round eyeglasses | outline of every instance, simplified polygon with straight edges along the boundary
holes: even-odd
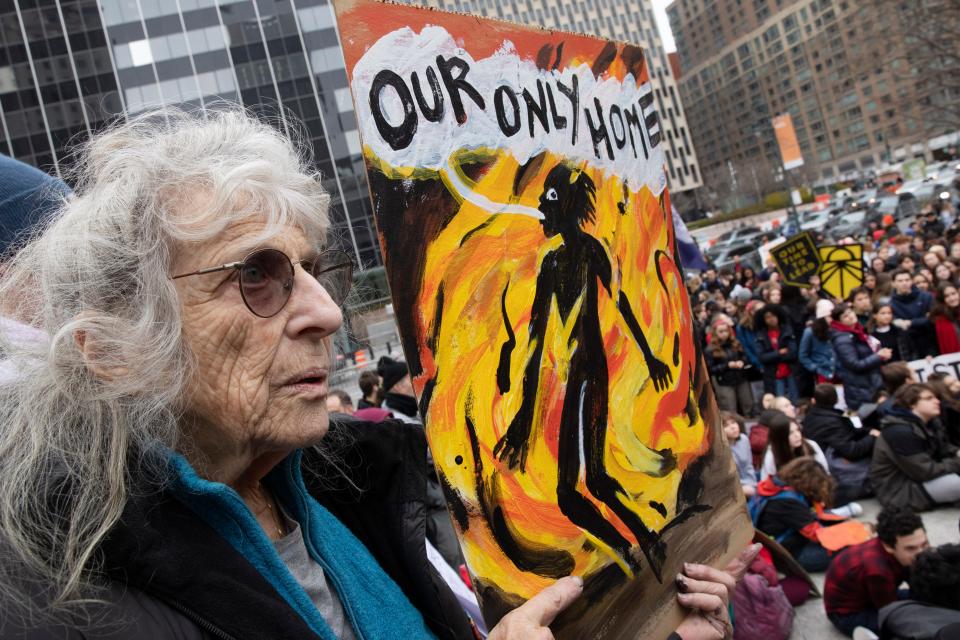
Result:
[[[224,264],[174,276],[173,279],[228,270],[238,271],[241,296],[248,309],[258,317],[269,318],[280,312],[289,300],[293,287],[295,265],[299,264],[319,282],[338,306],[344,302],[352,286],[353,263],[348,254],[338,250],[325,250],[314,258],[302,259],[295,263],[284,253],[278,249],[264,248],[252,252],[241,261]]]

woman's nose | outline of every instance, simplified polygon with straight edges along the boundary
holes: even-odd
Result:
[[[304,333],[314,333],[322,337],[335,333],[341,327],[343,319],[342,311],[318,280],[298,265],[295,269],[294,286],[288,304],[288,322],[287,329],[294,337]]]

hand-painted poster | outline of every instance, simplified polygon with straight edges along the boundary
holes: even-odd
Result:
[[[358,117],[377,223],[397,317],[439,477],[488,625],[563,575],[576,574],[585,578],[585,596],[552,625],[560,638],[664,638],[678,621],[674,579],[684,560],[723,564],[752,537],[732,459],[722,435],[708,376],[694,338],[688,298],[679,266],[664,172],[663,145],[647,63],[640,48],[556,31],[549,32],[468,16],[362,0],[337,2],[340,32]]]

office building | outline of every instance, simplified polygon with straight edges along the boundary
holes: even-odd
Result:
[[[572,31],[640,45],[645,49],[661,125],[665,133],[667,168],[671,192],[680,193],[694,189],[702,185],[699,167],[674,77],[667,59],[655,21],[650,0],[400,0],[409,4],[417,4],[448,10],[482,15],[545,28]]]
[[[241,103],[286,129],[294,128],[312,151],[312,159],[333,199],[332,219],[334,240],[353,253],[359,264],[367,268],[383,264],[377,242],[355,118],[332,6],[325,0],[9,0],[0,0],[0,151],[55,174],[64,174],[70,162],[69,144],[81,141],[117,116],[131,115],[160,104],[183,104],[205,107],[222,100]]]
[[[740,182],[741,189],[752,191],[757,172],[780,164],[771,124],[773,115],[791,113],[805,165],[798,171],[807,183],[826,184],[880,172],[884,165],[920,155],[930,158],[932,150],[949,143],[949,128],[925,120],[921,107],[926,96],[919,95],[913,77],[918,71],[901,58],[906,33],[895,12],[877,11],[877,3],[859,3],[854,0],[675,0],[667,10],[678,50],[681,73],[679,86],[705,181],[714,190]]]

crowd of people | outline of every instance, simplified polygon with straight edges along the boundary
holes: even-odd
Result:
[[[865,250],[864,281],[844,299],[835,298],[822,289],[815,275],[806,287],[786,286],[772,257],[759,272],[740,262],[721,270],[709,268],[687,280],[695,321],[696,337],[711,375],[724,429],[756,529],[777,541],[808,572],[826,572],[825,611],[835,628],[850,636],[858,626],[862,637],[960,637],[958,544],[930,550],[918,511],[960,506],[960,382],[949,368],[928,373],[930,358],[960,352],[960,224],[949,201],[936,201],[908,228],[901,229],[889,218],[844,243],[862,242]],[[823,530],[853,520],[864,511],[858,500],[875,496],[883,507],[873,539],[829,549],[822,544]],[[908,577],[910,589],[897,591]],[[828,243],[815,232],[817,243]]]

